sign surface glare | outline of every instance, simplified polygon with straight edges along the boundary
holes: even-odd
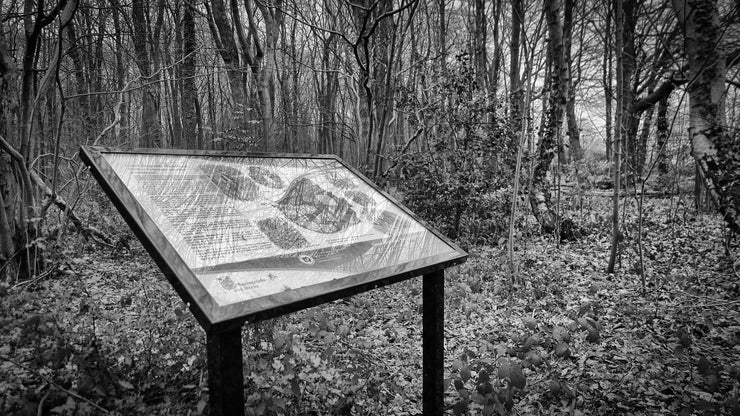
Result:
[[[340,289],[442,264],[463,262],[466,253],[435,233],[340,160],[330,156],[318,157],[229,155],[205,152],[190,154],[159,151],[124,152],[84,147],[89,163],[108,182],[113,192],[155,244],[166,245],[190,276],[184,287],[211,320],[237,317],[236,305],[249,306],[238,309],[249,313],[318,295],[335,287]]]

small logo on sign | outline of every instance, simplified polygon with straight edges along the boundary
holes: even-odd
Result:
[[[310,265],[314,264],[315,262],[314,258],[308,255],[303,255],[299,256],[299,258],[300,261],[305,264]]]
[[[237,287],[236,286],[235,282],[228,276],[224,276],[226,277],[222,277],[218,278],[218,281],[224,290],[233,290]]]

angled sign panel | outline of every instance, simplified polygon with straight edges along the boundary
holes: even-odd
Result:
[[[360,174],[333,156],[282,155],[140,150],[127,152],[111,149],[82,147],[82,157],[144,245],[204,326],[271,317],[346,296],[465,261],[467,254],[430,228]]]

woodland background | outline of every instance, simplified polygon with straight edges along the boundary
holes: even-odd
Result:
[[[86,1],[0,0],[0,303],[3,313],[2,374],[11,374],[1,386],[0,410],[23,413],[146,412],[203,413],[203,382],[190,374],[203,367],[198,331],[164,286],[139,299],[143,286],[160,287],[152,265],[75,155],[81,145],[207,149],[335,154],[347,160],[437,228],[472,252],[471,263],[451,273],[452,321],[467,333],[490,324],[476,320],[494,299],[503,339],[475,336],[452,342],[448,400],[451,412],[503,413],[545,405],[565,411],[616,413],[738,412],[738,346],[736,234],[740,229],[740,151],[738,101],[740,58],[740,4],[731,1],[585,0],[356,1],[180,0]],[[368,359],[350,383],[336,369],[352,367],[292,335],[307,329],[322,347],[351,308],[372,329],[368,312],[382,307],[371,294],[344,303],[249,329],[251,342],[265,355],[255,362],[253,413],[300,413],[307,403],[318,412],[397,413],[416,404],[406,372],[393,386],[373,377],[372,342],[354,355]],[[684,358],[660,357],[660,363],[686,376],[681,388],[661,379],[655,391],[667,397],[651,408],[643,391],[591,400],[578,393],[582,380],[559,367],[576,360],[581,370],[593,354],[578,349],[612,339],[626,326],[654,303],[653,318],[671,323],[660,330],[669,351]],[[100,305],[118,305],[150,324],[149,330],[125,318],[131,343],[119,349],[114,333],[95,325],[100,320],[116,323],[115,312]],[[182,349],[154,345],[167,337],[166,325],[181,325],[193,346]],[[267,371],[275,357],[305,366],[293,378]],[[317,373],[339,383],[337,390],[306,392]],[[380,324],[382,333],[408,331],[395,314]],[[676,303],[693,305],[701,299],[695,315],[677,317]],[[603,392],[619,393],[630,370],[621,369],[618,387],[595,384]],[[143,352],[148,365],[142,373],[125,349]],[[345,325],[337,334],[362,338],[361,329]],[[703,335],[715,332],[709,345],[694,342],[698,325]],[[168,319],[140,318],[153,309],[167,311]],[[414,365],[414,356],[394,359],[393,366]],[[190,394],[180,403],[167,383]],[[619,298],[636,294],[626,314]],[[416,290],[413,283],[388,291]],[[557,284],[573,288],[550,293]]]

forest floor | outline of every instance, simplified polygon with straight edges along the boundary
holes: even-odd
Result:
[[[643,243],[645,282],[643,289],[636,247],[636,215],[625,216],[627,229],[617,273],[605,274],[610,245],[608,198],[587,199],[584,209],[570,214],[589,232],[577,241],[557,246],[551,237],[523,235],[517,255],[521,284],[511,284],[505,247],[472,247],[468,262],[447,271],[445,287],[445,401],[447,414],[586,415],[667,415],[716,414],[739,415],[740,367],[740,263],[725,251],[725,227],[716,215],[697,214],[669,199],[650,199],[646,205]],[[110,248],[70,236],[50,259],[50,272],[33,280],[0,285],[0,414],[5,415],[199,415],[208,413],[204,333],[139,244]],[[421,415],[421,280],[417,278],[245,328],[243,332],[247,414],[342,415]],[[129,233],[110,206],[103,204],[88,217],[114,234]]]

